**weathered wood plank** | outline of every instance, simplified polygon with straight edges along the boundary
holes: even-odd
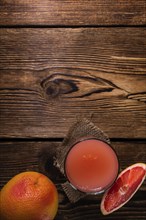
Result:
[[[145,121],[145,112],[146,90],[145,84],[146,80],[146,69],[145,48],[146,40],[144,36],[145,28],[119,28],[113,29],[101,28],[93,29],[1,29],[0,60],[1,77],[0,78],[0,97],[1,101],[0,106],[1,115],[0,122],[0,137],[64,137],[68,129],[79,114],[88,117],[93,113],[93,122],[100,127],[112,137],[144,138],[146,130]]]
[[[112,74],[108,75],[104,73],[95,72],[93,71],[88,74],[82,70],[62,69],[55,70],[38,72],[37,73],[24,71],[2,71],[2,80],[0,92],[0,108],[1,112],[0,125],[0,136],[3,137],[51,137],[64,137],[72,123],[79,117],[83,116],[89,118],[92,113],[94,123],[103,129],[110,137],[135,138],[144,138],[146,129],[145,106],[146,97],[145,84],[146,77],[144,75]]]
[[[144,74],[146,69],[146,62],[145,53],[146,41],[145,37],[146,33],[146,28],[57,28],[45,29],[41,28],[33,29],[28,28],[24,29],[23,28],[15,29],[2,29],[0,31],[0,69],[42,70],[55,67],[65,67],[92,69],[111,74],[112,73]]]
[[[101,196],[91,196],[84,199],[80,201],[75,204],[70,204],[65,194],[61,188],[60,184],[66,180],[64,178],[54,166],[53,168],[53,157],[55,153],[57,146],[61,143],[49,142],[0,142],[0,188],[12,177],[20,172],[31,170],[41,172],[51,178],[56,185],[58,189],[59,195],[59,210],[57,215],[56,220],[62,219],[68,219],[77,220],[86,219],[91,220],[98,219],[100,220],[105,218],[100,213],[99,207],[100,203]],[[145,219],[146,215],[145,207],[146,205],[145,195],[146,189],[146,182],[144,182],[140,189],[132,199],[122,208],[118,211],[111,215],[106,217],[106,219],[120,220],[127,219],[131,219],[136,220]],[[123,169],[132,164],[138,162],[145,162],[146,160],[145,142],[138,141],[138,142],[132,141],[134,142],[113,142],[112,144],[117,153],[119,157],[121,169]]]
[[[113,0],[112,1],[106,0],[80,0],[76,1],[72,0],[66,1],[62,1],[54,0],[56,1],[46,0],[42,0],[40,3],[40,0],[31,1],[29,0],[15,0],[11,1],[5,0],[0,0],[0,25],[58,25],[71,25],[75,26],[92,25],[141,25],[146,24],[145,11],[145,0],[138,0],[140,1],[132,0],[126,0],[128,1],[120,0],[119,1]]]

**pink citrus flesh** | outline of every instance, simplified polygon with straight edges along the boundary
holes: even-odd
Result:
[[[110,189],[107,190],[104,195],[101,202],[101,211],[103,215],[107,215],[119,209],[120,208],[129,201],[140,187],[142,184],[146,176],[146,164],[142,163],[137,163],[128,167],[120,173],[117,179]]]

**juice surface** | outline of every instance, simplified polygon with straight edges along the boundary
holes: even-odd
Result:
[[[107,144],[106,143],[99,140],[93,139],[89,139],[91,140],[85,140],[78,143],[72,147],[67,156],[65,164],[65,171],[68,179],[73,186],[81,191],[89,193],[97,193],[103,190],[112,184],[116,177],[117,177],[118,169],[118,160],[116,155],[112,148]]]

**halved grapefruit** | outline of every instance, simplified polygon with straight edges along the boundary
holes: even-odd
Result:
[[[142,184],[145,178],[146,174],[146,164],[142,163],[137,163],[130,166],[124,170],[120,173],[117,179],[110,189],[107,190],[104,195],[101,202],[101,211],[103,215],[107,215],[115,211],[121,207],[129,201]]]

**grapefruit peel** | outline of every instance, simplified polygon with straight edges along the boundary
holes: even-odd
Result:
[[[144,181],[146,176],[146,164],[142,163],[137,163],[128,167],[121,172],[117,178],[117,179],[113,185],[107,190],[103,196],[100,207],[101,211],[103,215],[107,215],[117,210],[126,204],[134,195],[140,187]],[[111,203],[111,207],[105,207],[107,204],[107,206],[110,205]],[[131,185],[130,181],[134,181],[133,182]],[[132,186],[134,188],[131,190]],[[123,184],[121,187],[120,184]],[[115,208],[114,206],[115,204]]]

